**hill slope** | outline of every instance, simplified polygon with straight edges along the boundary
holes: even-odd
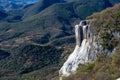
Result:
[[[47,8],[53,4],[62,2],[65,3],[73,3],[73,6],[70,4],[73,8],[78,16],[82,19],[83,19],[87,16],[92,14],[93,12],[97,12],[102,10],[108,7],[112,6],[116,3],[120,2],[119,0],[113,1],[115,0],[54,0],[56,1],[52,0],[53,1],[47,0],[40,0],[40,1],[29,9],[26,11],[28,12],[26,12],[24,17],[28,15],[28,17],[29,17],[36,14],[40,12],[46,8]]]
[[[38,3],[32,6],[29,6],[32,8],[27,8],[29,13],[26,14],[28,15],[30,14],[31,16],[24,20],[20,22],[14,23],[9,23],[3,22],[5,23],[0,23],[2,25],[0,25],[1,30],[6,29],[8,29],[3,32],[2,30],[2,35],[0,36],[4,36],[9,33],[7,32],[5,31],[10,30],[12,30],[11,34],[9,34],[9,39],[7,37],[2,38],[2,41],[5,41],[7,39],[8,41],[12,41],[10,39],[17,39],[18,35],[19,35],[19,39],[20,37],[23,41],[23,42],[27,41],[24,39],[27,37],[29,37],[28,41],[32,41],[31,40],[38,43],[47,43],[53,40],[54,39],[62,38],[66,36],[70,36],[73,35],[73,27],[76,22],[78,22],[78,20],[83,19],[87,16],[93,13],[94,12],[99,11],[109,6],[112,6],[112,4],[108,4],[104,1],[102,0],[98,1],[100,2],[96,1],[93,3],[94,0],[89,0],[91,1],[80,1],[68,2],[53,4],[57,2],[55,1],[51,2],[47,7],[46,4],[43,4],[44,0],[43,2],[41,1]],[[32,12],[36,14],[37,15],[32,16]],[[46,6],[45,7],[41,7],[43,6],[38,4],[42,4]],[[3,25],[5,26],[9,25],[9,27],[3,27]],[[33,35],[37,35],[38,36],[33,36]],[[9,42],[7,43],[11,43],[13,42]],[[14,35],[18,34],[17,36]],[[33,9],[35,10],[31,10],[32,9]],[[60,1],[56,1],[58,2]],[[97,9],[96,7],[97,5]],[[39,10],[40,8],[40,12]],[[48,7],[49,6],[51,7]],[[17,31],[18,30],[20,31]],[[43,42],[44,41],[46,42]]]
[[[46,8],[53,4],[63,2],[60,0],[40,0],[40,1],[36,3],[36,4],[30,7],[31,8],[27,10],[23,17],[24,18],[30,17],[31,16],[37,14]]]
[[[0,67],[2,74],[0,74],[2,80],[13,79],[17,80],[21,80],[21,79],[25,80],[27,78],[32,80],[36,79],[49,80],[51,79],[56,80],[58,77],[58,71],[63,60],[65,60],[67,55],[69,55],[69,53],[73,50],[71,49],[74,45],[74,41],[75,43],[74,37],[73,26],[82,19],[86,18],[89,15],[95,12],[100,11],[103,9],[107,8],[109,6],[113,6],[114,2],[108,5],[102,0],[96,0],[96,2],[95,2],[91,0],[87,0],[82,2],[80,1],[66,2],[60,3],[56,3],[56,0],[48,5],[44,7],[39,7],[42,5],[38,5],[39,3],[36,4],[26,8],[22,11],[24,12],[19,14],[21,15],[21,18],[24,13],[27,15],[31,15],[30,16],[24,19],[17,22],[1,21],[0,24],[0,49],[12,54],[1,60],[0,61]],[[43,74],[43,72],[47,73],[48,71],[47,77],[45,73],[42,76],[41,71]],[[34,11],[32,14],[27,13],[27,11],[30,12]],[[120,1],[118,0],[114,3],[116,3]],[[20,11],[13,13],[19,13]],[[37,72],[39,74],[36,76]],[[35,11],[33,9],[36,8]],[[52,73],[53,75],[50,74]]]
[[[93,31],[96,37],[99,36],[99,37],[97,41],[101,40],[101,42],[100,42],[104,49],[105,50],[110,50],[114,49],[113,54],[108,56],[104,53],[100,53],[99,56],[99,57],[96,62],[91,64],[79,65],[79,68],[77,73],[73,75],[72,75],[69,77],[62,80],[71,80],[69,79],[76,80],[102,80],[100,79],[105,80],[114,80],[120,77],[120,64],[119,59],[120,61],[120,55],[119,57],[120,53],[119,51],[120,45],[120,34],[119,36],[120,30],[120,4],[116,4],[118,5],[113,6],[115,7],[109,8],[99,13],[96,13],[89,17],[87,18],[89,19],[93,19],[93,21],[91,25],[93,29]],[[114,35],[113,33],[115,32],[116,34]],[[114,37],[115,36],[117,37]]]

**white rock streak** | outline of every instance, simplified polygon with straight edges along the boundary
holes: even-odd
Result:
[[[75,72],[77,69],[79,64],[85,64],[83,63],[94,61],[96,58],[96,54],[95,54],[96,52],[94,47],[95,45],[95,43],[93,43],[93,33],[91,31],[90,26],[88,22],[89,21],[81,21],[80,24],[75,26],[75,30],[76,42],[76,46],[72,54],[71,53],[67,60],[63,65],[59,72],[60,76],[61,76],[60,80],[62,80],[63,75],[64,76],[66,77],[68,76],[72,73],[76,73]],[[92,52],[92,56],[91,54]]]
[[[119,78],[115,80],[120,80],[120,78]]]

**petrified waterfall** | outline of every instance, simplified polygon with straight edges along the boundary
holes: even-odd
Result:
[[[96,45],[94,42],[94,36],[92,30],[90,26],[90,21],[88,20],[86,21],[81,21],[80,24],[75,26],[75,30],[76,42],[76,46],[73,52],[74,53],[71,53],[67,60],[63,65],[59,72],[60,76],[63,77],[61,76],[66,76],[66,77],[70,75],[70,74],[75,72],[77,69],[79,64],[83,64],[89,62],[95,61],[97,57],[96,56],[97,51],[95,47]]]

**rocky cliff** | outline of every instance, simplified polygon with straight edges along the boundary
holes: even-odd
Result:
[[[94,41],[94,36],[92,30],[90,26],[90,22],[92,21],[88,20],[86,21],[81,21],[80,24],[75,26],[75,30],[76,42],[76,46],[73,52],[68,58],[66,62],[64,64],[60,70],[60,74],[63,76],[69,76],[71,72],[75,72],[77,69],[79,64],[83,64],[87,62],[91,62],[96,60],[97,56],[96,53],[97,55],[96,43]]]
[[[59,73],[61,77],[60,79],[62,80],[63,75],[64,76],[66,77],[68,76],[72,73],[75,73],[79,65],[80,64],[91,63],[95,61],[96,60],[99,53],[103,53],[107,55],[108,55],[112,54],[115,49],[116,48],[108,49],[104,49],[102,45],[101,46],[102,41],[102,37],[101,39],[99,35],[94,35],[94,32],[92,28],[94,28],[91,25],[92,20],[83,20],[85,21],[81,21],[77,26],[76,24],[75,29],[76,45],[74,51],[71,53],[67,60],[63,65],[59,72]],[[119,32],[112,32],[114,33],[110,33],[114,38],[119,39],[120,35]]]

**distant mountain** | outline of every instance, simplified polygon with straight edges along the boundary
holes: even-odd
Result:
[[[62,0],[40,0],[39,2],[34,5],[30,7],[31,8],[27,10],[23,17],[24,18],[29,17],[33,15],[37,14],[46,8],[52,5],[53,4],[63,2]]]
[[[30,4],[37,2],[37,0],[0,0],[0,6],[1,6],[3,10],[8,11],[12,10],[17,9],[23,8],[25,5]]]
[[[40,0],[13,0],[15,1],[19,1],[29,3],[33,3],[38,1]]]
[[[103,0],[78,0],[70,2],[64,2],[60,2],[61,0],[53,1],[54,2],[58,2],[56,3],[51,3],[54,5],[49,5],[45,4],[44,5],[45,1],[47,2],[48,0],[43,0],[43,1],[41,0],[41,1],[30,7],[25,13],[23,17],[24,19],[25,17],[24,24],[27,23],[28,23],[32,26],[33,25],[37,25],[35,26],[34,26],[34,30],[39,28],[41,33],[49,34],[49,37],[45,39],[48,39],[48,42],[52,40],[57,38],[61,38],[67,36],[73,35],[73,26],[77,21],[78,20],[84,19],[88,16],[95,12],[97,12],[102,10],[108,7],[110,7],[114,5],[114,3],[109,2],[111,1]],[[39,5],[41,4],[45,6],[43,6]],[[41,38],[39,41],[42,40]],[[33,27],[31,27],[32,30]],[[58,3],[59,1],[60,3]],[[28,29],[27,27],[26,29]],[[46,36],[45,34],[44,36]],[[36,31],[37,33],[37,30]]]
[[[0,0],[0,2],[24,2],[28,3],[32,2],[33,3],[39,1],[37,0]]]
[[[74,11],[76,15],[82,19],[89,15],[90,15],[94,12],[97,12],[102,10],[108,7],[112,6],[116,3],[120,2],[120,0],[98,0],[100,1],[96,0],[54,0],[56,1],[52,0],[53,1],[47,0],[40,0],[39,2],[26,11],[25,16],[24,14],[24,18],[30,15],[31,16],[39,13],[46,8],[47,8],[53,4],[61,2],[65,3],[69,3],[71,4],[68,4],[72,6]],[[74,5],[71,5],[72,4]]]

